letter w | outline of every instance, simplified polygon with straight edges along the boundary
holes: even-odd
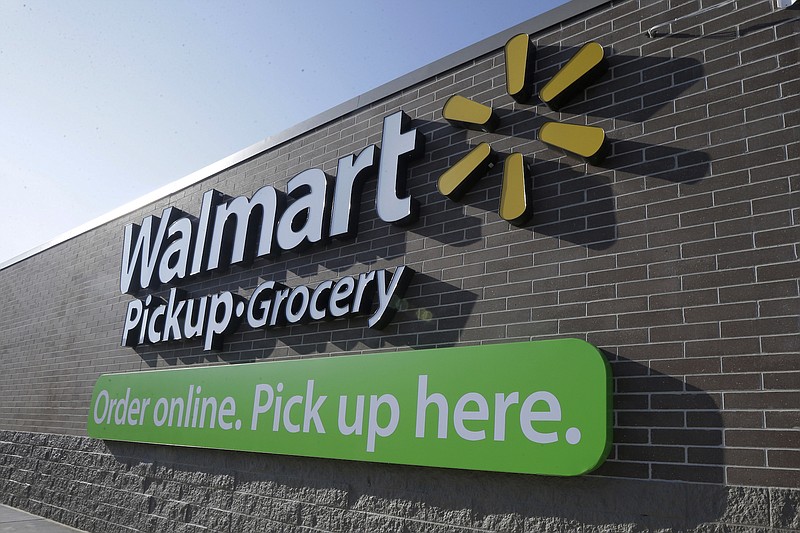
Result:
[[[167,228],[175,215],[173,207],[167,207],[162,213],[162,217],[148,216],[142,222],[141,227],[136,224],[129,224],[124,227],[124,242],[120,280],[120,292],[131,294],[140,289],[144,289],[149,287],[161,250]]]

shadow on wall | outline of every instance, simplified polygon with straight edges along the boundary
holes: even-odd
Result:
[[[460,288],[422,273],[416,273],[403,299],[394,303],[398,309],[396,318],[383,331],[368,328],[364,317],[353,318],[354,327],[342,321],[336,321],[276,328],[251,330],[245,325],[240,327],[240,332],[227,337],[223,351],[217,352],[203,351],[199,338],[165,345],[143,345],[133,348],[149,368],[158,367],[160,358],[167,366],[186,365],[210,362],[245,363],[268,357],[280,349],[291,348],[296,356],[336,352],[351,353],[360,350],[372,350],[394,346],[402,347],[413,345],[417,348],[451,346],[455,344],[471,315],[477,296],[474,292]]]
[[[704,483],[724,483],[723,422],[719,410],[721,399],[671,376],[655,371],[647,365],[621,357],[606,350],[602,350],[611,367],[614,383],[614,445],[608,461],[594,473],[626,477],[649,477],[653,479],[692,481]]]
[[[280,525],[317,527],[328,530],[411,531],[441,526],[504,531],[565,530],[590,526],[640,527],[664,530],[685,530],[724,518],[746,526],[746,517],[730,517],[729,501],[734,491],[720,485],[722,466],[708,466],[702,480],[710,483],[664,483],[656,478],[669,479],[671,471],[686,479],[685,459],[665,456],[664,447],[685,453],[703,447],[714,453],[723,449],[699,434],[721,436],[721,420],[713,399],[699,391],[684,391],[684,382],[650,372],[640,364],[609,355],[618,386],[616,420],[633,427],[616,427],[615,445],[610,460],[591,476],[564,478],[428,468],[123,443],[107,442],[107,446],[122,468],[141,477],[142,492],[150,497],[148,512],[163,515],[170,506],[181,508],[185,521],[208,525],[208,507],[214,508],[214,523],[238,530]],[[702,415],[703,425],[698,428],[664,428],[677,409],[694,408]],[[196,479],[203,479],[203,487],[195,486]],[[647,481],[622,477],[652,478]]]
[[[656,57],[627,54],[616,54],[612,47],[605,47],[608,70],[603,76],[589,86],[583,93],[576,96],[560,110],[567,116],[584,115],[591,118],[619,119],[625,122],[645,122],[668,110],[663,109],[703,77],[704,67],[698,60],[688,57]],[[537,65],[535,95],[551,78],[577,51],[579,47],[562,47],[546,46],[537,48]],[[547,114],[553,115],[538,98],[534,96],[531,104]]]
[[[760,30],[771,27],[777,28],[785,24],[792,24],[794,19],[800,18],[800,3],[795,2],[787,7],[782,8],[773,14],[774,19],[767,22],[752,24],[748,26],[735,25],[715,32],[706,34],[697,29],[691,31],[671,31],[676,20],[665,22],[650,28],[647,33],[650,37],[658,38],[681,39],[705,39],[727,41],[741,38]],[[720,3],[717,7],[720,7],[726,3]],[[791,15],[787,19],[785,15]],[[737,8],[734,4],[733,9]]]
[[[550,150],[534,146],[538,156],[531,159],[527,154],[532,183],[533,217],[524,227],[529,230],[593,249],[606,249],[617,239],[613,182],[607,171],[618,171],[617,180],[626,175],[654,178],[680,183],[694,183],[710,173],[710,159],[707,153],[674,146],[650,144],[614,138],[614,130],[609,130],[610,153],[601,164],[592,166]],[[472,149],[478,142],[487,141],[497,151],[499,162],[460,202],[496,212],[499,205],[502,162],[510,152],[503,149],[510,139],[537,142],[539,129],[547,121],[583,122],[583,114],[593,123],[599,119],[614,119],[617,125],[643,122],[673,111],[669,104],[703,77],[704,67],[695,59],[615,55],[611,52],[608,72],[558,113],[551,112],[535,95],[529,105],[516,110],[496,109],[501,125],[493,137],[506,137],[499,142],[493,142],[487,134],[462,131],[463,149],[453,154],[453,163]],[[537,48],[536,93],[578,49],[546,46]],[[424,124],[421,131],[434,130],[438,122]],[[451,136],[460,130],[450,128],[442,133]],[[458,93],[471,98],[470,89]],[[553,159],[538,159],[540,153]],[[607,131],[611,126],[600,123]]]

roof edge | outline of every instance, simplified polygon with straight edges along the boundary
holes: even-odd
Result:
[[[57,236],[49,241],[0,264],[2,270],[55,246],[130,213],[149,204],[175,193],[321,126],[333,121],[347,114],[449,70],[469,61],[502,48],[510,37],[522,32],[535,33],[565,21],[611,1],[609,0],[570,0],[564,4],[471,45],[353,98],[209,165],[112,210],[73,229]]]

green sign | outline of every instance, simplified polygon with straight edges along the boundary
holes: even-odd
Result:
[[[595,347],[576,339],[555,340],[258,363],[104,375],[96,382],[88,419],[88,434],[94,438],[340,459],[466,469],[569,476],[587,473],[604,462],[610,446],[611,402],[610,374],[607,362]]]

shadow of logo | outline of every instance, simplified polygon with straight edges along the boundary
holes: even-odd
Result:
[[[460,128],[461,149],[449,156],[456,161],[439,176],[438,191],[452,200],[460,200],[488,211],[498,211],[501,218],[520,227],[595,249],[606,249],[616,241],[616,216],[614,187],[632,176],[642,176],[655,183],[661,180],[684,183],[695,182],[707,176],[710,170],[710,157],[704,152],[682,147],[673,135],[660,135],[664,143],[652,144],[630,140],[639,136],[657,139],[648,133],[657,129],[663,115],[667,121],[675,110],[672,101],[702,78],[704,68],[697,60],[686,58],[654,58],[609,54],[608,58],[597,54],[598,43],[590,43],[579,49],[545,46],[536,49],[536,76],[526,73],[529,98],[519,99],[508,86],[506,96],[498,96],[484,87],[464,89],[449,99],[442,112],[451,126],[442,128],[441,123],[430,122],[429,146],[445,136],[453,136],[452,126]],[[514,153],[525,153],[524,188],[514,183],[513,171],[493,164],[503,158],[507,163]],[[450,104],[456,99],[474,102],[473,120],[465,119],[468,112],[454,113]],[[511,198],[524,204],[524,212],[518,209],[515,216],[503,216],[504,203]],[[554,107],[551,87],[556,81],[566,95]],[[524,60],[509,54],[506,47],[506,78],[513,77],[514,66],[508,62]],[[491,99],[497,108],[493,110],[479,102],[482,98]],[[482,158],[475,153],[491,144],[491,153]],[[582,58],[592,44],[595,58]],[[481,123],[481,107],[485,107],[483,116],[494,115]],[[557,127],[563,130],[559,134],[547,133]],[[532,70],[531,51],[526,68]]]

